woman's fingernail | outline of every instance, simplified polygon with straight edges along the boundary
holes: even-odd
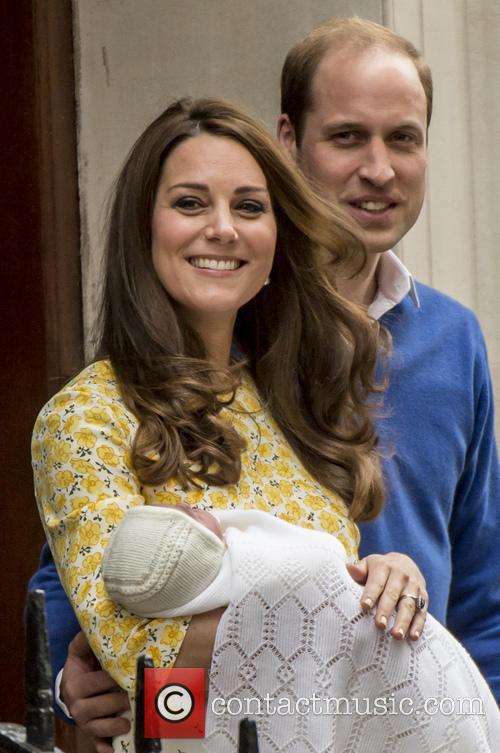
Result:
[[[363,606],[370,608],[374,607],[373,606],[373,602],[371,598],[367,597],[363,599]]]
[[[417,639],[421,636],[420,635],[419,631],[415,631],[413,634],[413,636],[416,640]]]
[[[405,634],[402,628],[399,628],[396,632],[400,637],[402,640],[405,636]]]
[[[387,624],[387,617],[384,615],[380,617],[380,623],[385,627]]]

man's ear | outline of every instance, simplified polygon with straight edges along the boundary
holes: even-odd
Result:
[[[277,138],[280,144],[291,156],[297,162],[297,148],[294,128],[290,121],[289,117],[286,113],[279,116],[277,127]]]

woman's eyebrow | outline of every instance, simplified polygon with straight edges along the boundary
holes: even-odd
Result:
[[[196,190],[208,192],[209,190],[208,186],[205,184],[190,182],[184,183],[178,183],[171,186],[166,190],[170,191],[179,188],[188,188]]]

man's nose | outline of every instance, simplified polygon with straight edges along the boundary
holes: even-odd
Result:
[[[213,212],[208,216],[205,231],[205,237],[211,241],[217,241],[222,244],[231,243],[238,239],[238,234],[234,224],[234,219],[229,208],[214,208]]]
[[[381,187],[394,178],[395,174],[391,161],[391,156],[386,144],[382,139],[372,139],[366,147],[364,151],[364,157],[363,162],[358,172],[360,177],[377,187]]]

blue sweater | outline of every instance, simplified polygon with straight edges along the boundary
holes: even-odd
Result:
[[[381,320],[391,333],[394,342],[389,371],[390,385],[384,399],[383,417],[377,422],[384,452],[393,452],[385,463],[388,499],[384,512],[373,522],[362,526],[361,554],[394,551],[405,552],[416,561],[426,578],[430,601],[430,611],[454,633],[468,649],[488,680],[496,696],[500,700],[500,512],[500,472],[494,436],[492,391],[484,342],[475,316],[455,301],[424,285],[416,285],[421,305],[418,309],[409,295]],[[67,644],[79,627],[70,605],[63,592],[49,552],[45,546],[40,569],[31,579],[30,588],[45,588],[54,676],[64,664]]]

